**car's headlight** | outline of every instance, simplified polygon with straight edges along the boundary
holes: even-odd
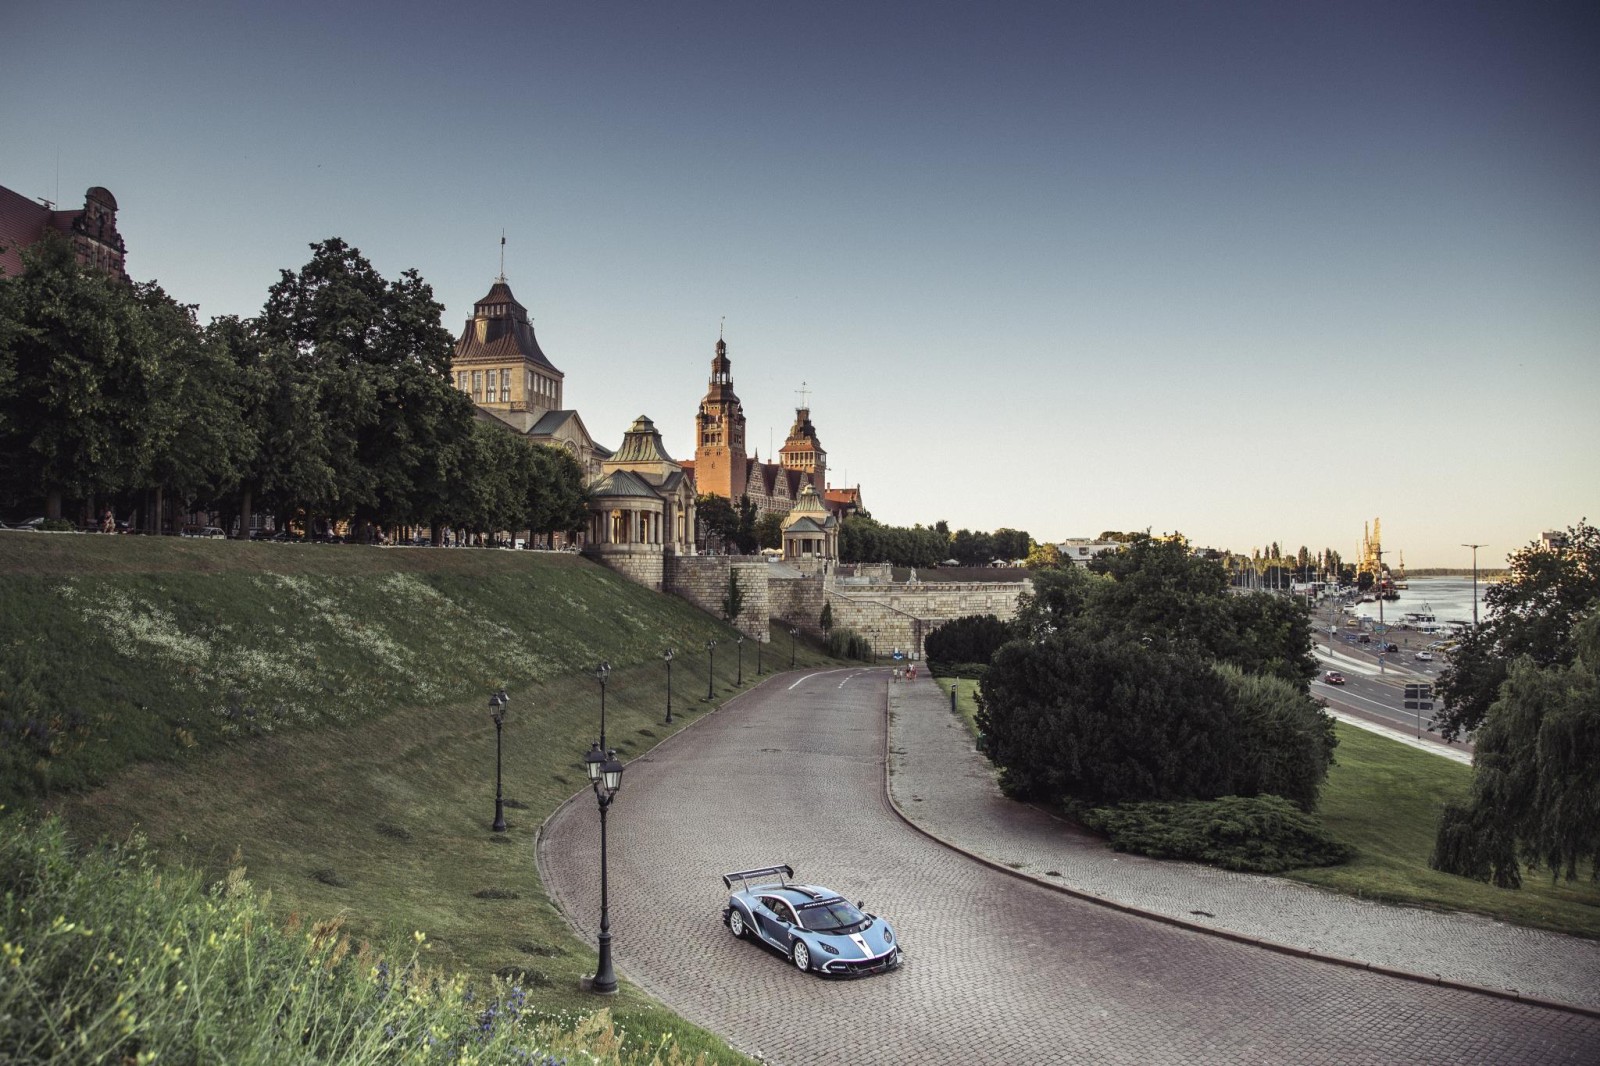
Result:
[[[831,954],[838,955],[840,951],[830,943],[824,942],[821,945],[825,951]]]
[[[894,939],[892,929],[886,927],[884,931],[884,942],[887,944],[892,944]]]

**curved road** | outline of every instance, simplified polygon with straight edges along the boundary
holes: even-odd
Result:
[[[1600,1023],[1594,1019],[1285,956],[1121,914],[991,870],[929,840],[901,823],[884,801],[885,670],[839,670],[778,676],[630,764],[610,820],[614,948],[618,971],[688,1017],[773,1063],[973,1064],[978,1063],[1511,1063],[1600,1061]],[[732,937],[720,923],[724,871],[790,861],[801,879],[826,883],[895,921],[908,957],[901,971],[856,981],[827,981],[800,974],[775,954]],[[554,815],[539,843],[539,869],[554,899],[591,942],[598,922],[598,820],[586,792]]]

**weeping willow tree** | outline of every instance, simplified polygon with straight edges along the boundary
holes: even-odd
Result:
[[[1553,877],[1575,879],[1586,865],[1592,878],[1600,879],[1600,612],[1592,613],[1576,627],[1572,638],[1577,650],[1572,663],[1541,666],[1525,656],[1513,664],[1478,733],[1472,796],[1468,802],[1445,807],[1431,861],[1433,868],[1511,888],[1522,885],[1522,866],[1548,869]]]

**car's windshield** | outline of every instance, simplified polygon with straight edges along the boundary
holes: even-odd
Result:
[[[798,913],[800,923],[804,929],[820,932],[845,933],[859,931],[868,921],[867,917],[854,906],[842,899],[802,906]]]

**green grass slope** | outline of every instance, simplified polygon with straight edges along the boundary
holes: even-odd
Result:
[[[1317,814],[1336,839],[1356,849],[1356,857],[1345,865],[1295,870],[1284,876],[1361,897],[1437,908],[1475,912],[1519,924],[1600,938],[1600,884],[1586,875],[1577,881],[1553,880],[1549,871],[1528,871],[1520,890],[1508,890],[1430,869],[1428,865],[1442,808],[1447,801],[1463,799],[1471,789],[1471,768],[1413,748],[1343,722],[1337,726],[1339,744]]]
[[[429,963],[477,975],[507,974],[535,991],[543,1010],[593,1009],[595,1000],[576,991],[579,977],[593,969],[593,947],[577,942],[543,892],[533,861],[533,836],[544,816],[587,783],[580,761],[598,728],[599,690],[591,668],[609,659],[608,741],[628,758],[735,692],[734,631],[677,598],[655,594],[575,556],[525,552],[290,545],[0,533],[0,720],[9,800],[57,810],[83,842],[144,832],[165,862],[190,866],[213,878],[240,864],[281,914],[342,915],[351,934],[390,944],[423,930]],[[621,1025],[678,1033],[688,1045],[717,1046],[626,985],[614,1004]],[[512,697],[503,737],[508,833],[491,833],[495,737],[486,697],[503,685]],[[672,670],[676,726],[664,727],[666,646],[679,649]],[[766,672],[788,664],[788,636],[782,631],[764,653]],[[707,704],[706,639],[719,639],[713,701]],[[757,682],[754,649],[747,641],[743,658],[745,688]],[[802,642],[798,664],[826,661]]]

